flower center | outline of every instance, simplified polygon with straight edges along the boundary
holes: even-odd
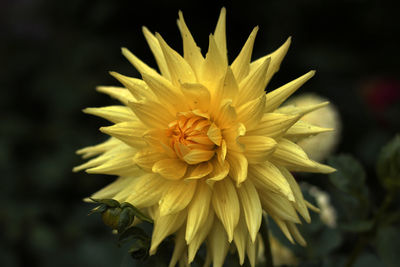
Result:
[[[168,134],[170,147],[174,150],[176,154],[180,159],[185,161],[189,164],[195,164],[206,161],[212,158],[215,152],[216,144],[209,139],[208,132],[212,123],[207,118],[193,114],[192,112],[181,114],[179,114],[177,119],[169,124]]]

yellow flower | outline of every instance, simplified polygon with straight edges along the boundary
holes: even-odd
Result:
[[[309,223],[310,219],[308,208],[313,208],[303,197],[299,187],[289,171],[299,171],[329,173],[335,169],[310,160],[302,149],[292,141],[327,130],[300,121],[301,116],[328,104],[324,103],[300,108],[294,107],[279,108],[280,104],[314,75],[314,70],[269,93],[264,91],[273,74],[277,72],[290,44],[290,38],[273,53],[251,62],[251,55],[258,27],[254,28],[241,51],[232,64],[228,64],[225,29],[225,11],[223,7],[214,34],[209,35],[209,46],[207,54],[203,56],[190,33],[180,11],[178,24],[183,40],[183,57],[171,48],[157,32],[154,36],[145,26],[143,32],[158,65],[160,73],[148,66],[125,48],[121,52],[141,74],[142,79],[131,78],[117,73],[111,73],[125,87],[98,87],[99,91],[118,99],[123,105],[84,109],[84,112],[102,117],[115,124],[99,129],[112,137],[101,144],[79,150],[84,158],[97,156],[73,170],[77,171],[85,169],[89,173],[117,175],[118,179],[92,196],[94,198],[112,198],[120,202],[129,202],[151,217],[154,221],[150,254],[154,254],[162,240],[173,233],[176,243],[170,266],[174,266],[178,261],[188,263],[192,262],[201,244],[206,241],[207,257],[216,267],[221,266],[231,245],[235,246],[242,265],[246,254],[254,267],[256,256],[256,241],[264,210],[277,224],[290,241],[296,240],[303,246],[305,242],[294,224],[300,223],[299,214]]]

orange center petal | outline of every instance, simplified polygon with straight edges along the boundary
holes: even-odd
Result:
[[[208,136],[208,131],[212,124],[209,119],[195,114],[191,112],[186,112],[178,115],[178,119],[168,124],[169,128],[167,132],[167,136],[169,139],[169,145],[175,152],[178,157],[179,158],[189,164],[198,164],[198,163],[210,160],[215,154],[216,144]]]

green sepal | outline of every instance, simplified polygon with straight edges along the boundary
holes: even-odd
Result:
[[[150,222],[148,223],[153,223],[153,220],[147,216],[138,209],[129,203],[127,202],[125,202],[121,204],[122,209],[123,208],[127,208],[131,209],[134,215],[135,216],[139,219],[143,221]]]
[[[104,204],[108,206],[109,207],[113,207],[111,208],[118,207],[120,206],[119,202],[113,199],[100,199],[88,198],[91,200],[97,203]]]
[[[121,210],[122,208],[121,214],[120,212],[119,217],[117,229],[119,233],[121,233],[125,231],[125,229],[131,225],[134,219],[134,212],[131,208],[121,205]]]

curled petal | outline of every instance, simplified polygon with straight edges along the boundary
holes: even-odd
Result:
[[[229,161],[230,165],[230,170],[229,174],[236,183],[236,186],[238,186],[247,179],[248,163],[248,162],[245,156],[241,153],[230,151],[227,155],[227,160]]]

